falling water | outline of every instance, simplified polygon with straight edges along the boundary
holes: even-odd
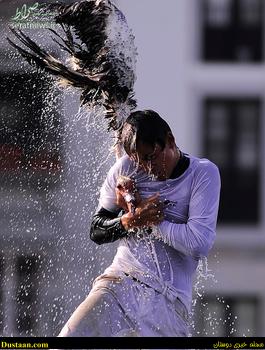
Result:
[[[67,298],[64,304],[66,308],[65,313],[68,317],[75,307],[79,304],[81,300],[88,292],[91,287],[92,279],[97,275],[104,270],[114,253],[115,245],[99,247],[89,240],[89,229],[92,214],[95,212],[99,195],[99,189],[105,177],[107,170],[114,161],[114,155],[111,151],[111,147],[113,143],[112,135],[108,134],[106,130],[106,123],[101,114],[89,114],[83,110],[79,109],[78,113],[67,120],[64,127],[65,146],[65,171],[60,193],[52,192],[49,195],[49,205],[56,205],[60,206],[60,201],[63,218],[64,231],[61,240],[61,244],[64,249],[64,257],[66,261],[71,254],[71,261],[68,265],[68,270],[64,271],[65,287],[64,298]],[[57,322],[60,318],[58,313]],[[83,290],[79,289],[83,286]],[[68,306],[72,304],[72,308]]]
[[[1,260],[2,300],[0,320],[0,332],[5,336],[22,335],[33,335],[52,336],[57,335],[64,323],[76,307],[88,293],[94,278],[107,267],[114,253],[115,245],[97,246],[89,239],[89,230],[92,213],[96,210],[100,187],[109,168],[116,158],[111,150],[114,141],[113,136],[107,132],[107,124],[99,110],[93,114],[79,108],[79,95],[69,91],[63,95],[57,87],[48,80],[49,89],[43,89],[43,108],[37,118],[27,119],[21,124],[22,113],[10,114],[9,110],[14,107],[6,105],[7,115],[13,120],[1,120],[2,137],[7,132],[16,135],[7,142],[16,150],[20,144],[26,146],[29,155],[38,154],[38,159],[31,159],[23,165],[17,163],[13,170],[1,168],[1,231],[2,243]],[[48,77],[39,72],[36,80],[30,78],[29,83],[19,88],[19,94],[15,96],[15,108],[23,105],[24,98],[27,94],[38,93],[37,85],[45,86]],[[22,68],[17,67],[13,72],[9,69],[9,77],[6,87],[5,96],[12,96],[12,85],[17,74],[26,71],[22,62]],[[29,96],[32,103],[37,103],[37,97]],[[12,53],[12,65],[15,61]],[[37,124],[29,124],[35,120]],[[2,145],[6,140],[0,140]]]
[[[115,160],[111,147],[114,141],[113,136],[106,131],[106,123],[99,109],[90,113],[79,107],[78,95],[69,90],[63,96],[54,84],[45,95],[45,107],[40,118],[44,120],[42,138],[38,146],[39,150],[48,146],[48,149],[59,151],[61,164],[58,172],[40,176],[40,182],[34,182],[34,177],[41,175],[35,170],[28,174],[33,182],[24,182],[19,173],[15,177],[14,183],[2,189],[6,194],[3,222],[3,226],[7,227],[7,231],[4,235],[3,262],[3,282],[5,297],[5,309],[2,315],[3,335],[37,335],[52,336],[58,334],[64,323],[76,307],[88,293],[94,278],[107,267],[114,254],[115,244],[97,246],[89,240],[89,229],[91,217],[97,205],[100,187],[110,166]],[[206,327],[199,329],[194,322],[192,326],[192,333],[197,336],[216,336],[220,325],[236,322],[231,314],[227,319],[221,318],[214,311],[210,310],[205,299],[205,281],[218,283],[210,270],[206,258],[199,262],[194,290],[193,310],[204,315]],[[15,322],[7,318],[11,310],[15,316]],[[222,297],[216,296],[217,303],[226,304]],[[56,136],[54,140],[49,138],[53,132]],[[59,108],[60,119],[55,111]],[[34,319],[32,325],[30,320],[29,315]],[[48,79],[45,74],[42,79]],[[224,306],[229,310],[229,304]],[[18,274],[18,267],[22,272]],[[23,318],[24,312],[27,318]]]
[[[199,261],[196,273],[196,277],[194,285],[194,291],[192,303],[192,321],[190,331],[190,336],[205,336],[209,337],[213,336],[232,336],[236,331],[236,324],[237,316],[232,314],[229,303],[225,301],[224,297],[218,295],[212,296],[208,300],[206,293],[206,282],[209,288],[210,288],[217,284],[218,287],[218,282],[213,271],[209,269],[207,257],[202,257]],[[226,327],[230,330],[228,335],[224,330]],[[218,312],[218,308],[225,312]],[[217,257],[215,254],[215,260]]]
[[[63,95],[54,84],[50,85],[43,102],[43,110],[39,117],[40,138],[32,133],[30,151],[44,151],[51,155],[54,150],[58,157],[34,166],[28,165],[12,171],[1,170],[1,228],[2,248],[0,260],[1,292],[0,334],[7,336],[20,335],[32,335],[53,336],[57,334],[74,309],[88,293],[93,280],[108,264],[114,254],[116,244],[97,246],[89,240],[89,229],[91,217],[97,205],[99,190],[108,169],[115,159],[111,149],[114,140],[112,135],[106,132],[106,125],[100,109],[89,113],[85,110],[79,108],[79,96],[70,90]],[[208,268],[207,260],[203,259],[198,266],[193,303],[193,310],[199,307],[199,311],[206,317],[207,329],[198,330],[193,322],[192,333],[198,336],[213,336],[217,334],[219,325],[236,322],[231,315],[226,319],[220,318],[208,308],[208,304],[204,301],[206,280],[217,283],[213,274]],[[13,70],[14,74],[34,71],[24,64],[18,55],[7,51],[7,60],[0,63],[9,74]],[[20,115],[13,114],[13,120],[1,121],[0,130],[7,132],[19,121]],[[21,87],[17,100],[22,101],[28,87]],[[28,123],[16,132],[26,134]],[[38,75],[38,79],[45,85],[46,75]],[[7,104],[5,108],[12,112],[17,107]],[[224,304],[224,298],[216,296],[217,303]],[[36,34],[45,41],[46,33]],[[31,84],[36,93],[36,81]],[[32,103],[37,102],[33,96]],[[13,89],[11,85],[5,87]],[[224,306],[229,310],[229,305]]]
[[[2,251],[0,255],[0,271],[2,284],[0,286],[0,334],[8,336],[23,335],[53,336],[58,334],[62,327],[73,311],[89,292],[94,278],[106,268],[114,254],[116,244],[97,246],[89,238],[89,229],[92,215],[96,209],[100,188],[108,170],[115,160],[112,148],[114,141],[113,135],[107,132],[107,124],[101,107],[89,112],[79,107],[79,94],[69,90],[62,94],[52,79],[38,70],[32,68],[16,53],[8,48],[4,38],[9,34],[7,26],[16,9],[10,6],[5,14],[6,18],[0,19],[1,29],[1,46],[6,48],[4,54],[0,56],[2,69],[1,74],[7,77],[2,87],[4,97],[1,102],[0,146],[5,145],[5,155],[8,166],[1,166],[1,223]],[[133,84],[136,52],[133,41],[133,36],[120,12],[115,9],[116,17],[109,29],[114,58],[121,57],[129,68],[130,78],[126,77],[125,71],[121,71],[125,84]],[[45,29],[24,30],[24,32],[49,51],[51,43],[47,38],[49,34]],[[124,104],[117,110],[120,118],[128,113],[128,106]],[[122,46],[123,40],[114,33],[122,31],[127,47]],[[27,74],[22,83],[18,83],[18,76]],[[10,169],[11,157],[14,163]],[[64,58],[64,52],[59,53]]]

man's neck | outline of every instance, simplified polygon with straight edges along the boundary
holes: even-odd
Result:
[[[169,178],[172,179],[178,178],[180,176],[188,169],[190,163],[190,159],[186,156],[180,151],[179,152],[179,159],[178,159],[176,164]]]

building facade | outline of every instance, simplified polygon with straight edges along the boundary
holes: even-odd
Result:
[[[264,31],[265,15],[264,2],[260,0],[168,0],[163,2],[143,0],[139,3],[120,0],[119,4],[126,13],[129,22],[133,27],[139,52],[137,92],[141,107],[156,109],[166,118],[172,127],[178,144],[183,151],[197,156],[209,158],[219,166],[222,179],[222,189],[216,243],[208,258],[208,267],[211,271],[207,279],[200,278],[198,285],[203,297],[198,297],[194,313],[201,316],[195,320],[194,335],[217,336],[263,336],[265,332],[264,265],[265,233],[264,224],[264,123],[265,73],[264,58]]]

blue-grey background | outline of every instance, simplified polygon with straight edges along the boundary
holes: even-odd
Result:
[[[134,33],[138,54],[136,93],[139,109],[153,108],[170,123],[180,149],[196,156],[207,157],[219,165],[222,177],[222,193],[216,243],[208,258],[208,278],[195,279],[196,291],[194,295],[195,322],[191,330],[193,334],[201,336],[265,336],[264,259],[265,243],[264,228],[264,102],[265,94],[264,39],[265,8],[263,0],[119,0],[115,2],[125,14]],[[91,215],[96,205],[99,187],[114,157],[109,151],[112,141],[98,122],[88,127],[86,116],[76,116],[79,106],[79,94],[59,89],[49,82],[48,77],[31,69],[7,44],[8,26],[18,7],[34,5],[35,1],[21,0],[11,1],[0,0],[0,78],[0,237],[1,241],[0,262],[0,334],[5,336],[18,335],[57,335],[65,321],[90,290],[92,280],[110,263],[117,245],[97,246],[89,240],[89,227]],[[35,21],[25,32],[56,54],[62,54],[50,40],[48,31]],[[104,164],[98,165],[103,158]]]

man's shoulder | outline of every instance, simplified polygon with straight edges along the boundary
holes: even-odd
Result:
[[[129,157],[128,155],[123,155],[123,156],[116,160],[116,161],[112,166],[110,169],[109,173],[113,174],[121,175],[125,175],[125,174],[129,175],[135,168],[135,166],[133,162]]]
[[[124,154],[124,155],[117,159],[115,164],[119,164],[123,165],[124,164],[129,164],[133,163],[133,162],[127,154]]]
[[[129,156],[125,154],[121,157],[117,159],[113,166],[113,167],[120,168],[128,166],[133,166],[133,162],[129,157]]]
[[[191,166],[196,173],[200,172],[207,173],[219,173],[219,171],[218,167],[215,163],[210,160],[206,158],[201,158],[193,156],[189,156],[191,161]]]

